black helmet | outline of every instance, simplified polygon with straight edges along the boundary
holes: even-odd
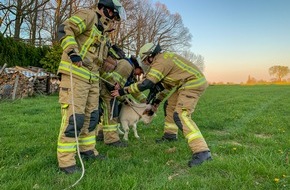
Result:
[[[98,5],[98,7],[99,9],[103,7],[111,9],[114,13],[113,16],[110,16],[107,10],[108,9],[104,9],[104,13],[107,18],[112,19],[116,18],[118,21],[127,19],[126,18],[126,14],[124,9],[121,3],[117,0],[99,0]]]
[[[136,57],[132,55],[131,55],[129,59],[130,59],[131,63],[133,64],[135,68],[139,68],[142,69],[141,66],[140,66],[138,61]]]

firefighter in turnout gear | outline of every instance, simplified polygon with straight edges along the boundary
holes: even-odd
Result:
[[[110,44],[105,31],[109,29],[110,24],[115,20],[120,20],[124,18],[124,9],[118,0],[100,0],[95,9],[78,10],[76,13],[61,24],[58,29],[58,37],[62,47],[63,51],[60,64],[58,69],[58,73],[61,77],[59,97],[59,102],[61,105],[62,120],[58,139],[57,154],[58,162],[60,170],[68,174],[78,171],[79,169],[76,165],[76,159],[75,159],[77,148],[80,150],[81,156],[85,159],[104,159],[104,156],[99,154],[95,147],[95,130],[99,116],[98,108],[99,100],[99,69],[104,65],[103,63],[106,58]],[[78,138],[78,147],[77,146],[76,138]]]
[[[114,45],[110,48],[108,55],[108,59],[112,59],[112,61],[117,61],[116,68],[111,72],[104,72],[101,74],[102,78],[111,83],[109,84],[102,81],[100,96],[101,101],[102,113],[103,113],[101,121],[102,123],[98,126],[97,137],[98,142],[104,140],[104,144],[116,147],[127,147],[127,143],[122,142],[119,137],[118,130],[119,123],[118,122],[118,113],[120,108],[117,101],[121,101],[119,97],[118,100],[111,96],[111,92],[116,87],[111,85],[112,84],[118,84],[122,88],[130,84],[134,83],[134,79],[136,75],[141,74],[142,70],[136,58],[133,55],[129,58],[126,57],[124,52],[120,48]],[[139,92],[131,95],[139,102],[146,102],[146,97],[143,93]],[[112,113],[112,108],[114,109]]]
[[[193,63],[174,53],[170,52],[162,52],[159,44],[147,43],[140,50],[139,55],[144,64],[151,66],[145,78],[142,82],[135,83],[126,88],[112,91],[112,96],[121,96],[127,94],[138,92],[153,88],[157,85],[162,85],[165,90],[163,92],[171,90],[174,92],[169,96],[167,101],[165,123],[164,130],[164,134],[161,141],[169,140],[176,140],[178,129],[180,129],[185,137],[192,152],[192,158],[188,163],[189,167],[195,166],[200,164],[207,160],[211,160],[211,156],[210,151],[206,142],[197,126],[191,117],[197,103],[200,97],[207,87],[208,84],[203,74]],[[160,94],[153,103],[157,107],[164,97],[164,93],[158,93]]]

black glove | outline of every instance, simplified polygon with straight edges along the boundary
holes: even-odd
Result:
[[[159,106],[161,102],[161,100],[157,99],[155,99],[152,103],[152,108],[153,112],[157,112]]]
[[[81,62],[82,60],[82,58],[78,55],[77,54],[69,56],[71,60],[73,63],[77,62]]]
[[[156,99],[152,102],[154,106],[154,104],[159,105],[161,101],[162,100],[157,99]]]
[[[68,55],[73,63],[80,62],[82,61],[82,58],[73,50],[69,52]]]
[[[151,88],[146,100],[147,104],[152,104],[152,106],[155,100],[156,100],[156,96],[157,94],[165,89],[161,83],[162,82],[159,82],[157,83]]]
[[[125,90],[125,89],[122,88],[118,90],[120,96],[122,96],[126,94],[127,94]]]

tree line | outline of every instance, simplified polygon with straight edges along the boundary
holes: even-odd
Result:
[[[119,44],[127,54],[137,55],[142,45],[148,42],[158,42],[164,50],[174,51],[193,61],[202,69],[204,68],[204,59],[202,56],[189,51],[191,44],[192,36],[187,27],[184,26],[181,16],[177,13],[170,13],[165,4],[159,3],[152,4],[151,0],[120,0],[126,11],[127,17],[125,21],[119,22],[114,24],[114,30],[110,33],[110,37],[113,44]],[[0,32],[6,37],[11,37],[17,41],[23,41],[32,46],[41,47],[48,45],[51,47],[58,46],[57,35],[58,26],[80,8],[94,8],[98,0],[8,0],[0,4]]]
[[[269,75],[275,77],[270,80],[272,81],[267,81],[260,79],[262,80],[257,80],[257,79],[249,75],[247,80],[246,83],[247,84],[259,84],[276,83],[290,83],[290,78],[286,79],[285,78],[290,72],[290,70],[288,66],[274,65],[276,66],[273,66],[268,69]]]

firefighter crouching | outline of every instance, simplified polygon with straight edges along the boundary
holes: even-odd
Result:
[[[123,101],[118,98],[118,100],[114,100],[114,97],[111,96],[111,91],[114,90],[114,86],[112,84],[117,84],[122,88],[134,82],[136,74],[141,74],[142,70],[138,62],[134,56],[126,57],[122,49],[115,45],[110,48],[108,55],[108,59],[112,59],[112,61],[117,61],[116,68],[111,72],[101,72],[102,78],[111,83],[111,85],[101,80],[101,85],[100,98],[101,102],[102,114],[101,124],[98,125],[98,129],[96,134],[98,141],[104,141],[105,144],[115,147],[127,147],[127,143],[121,141],[119,136],[118,129],[119,124],[118,121],[118,112],[120,108],[118,102],[119,101]],[[140,102],[146,102],[146,96],[142,93],[138,93],[132,94],[133,98]],[[112,108],[115,110],[112,113]]]
[[[77,150],[75,133],[76,131],[79,144],[79,148],[81,155],[84,159],[102,159],[105,157],[99,154],[95,147],[95,129],[99,115],[98,111],[99,97],[99,69],[102,65],[107,54],[109,41],[104,32],[114,20],[120,20],[124,18],[125,14],[123,7],[118,0],[100,0],[96,9],[79,10],[71,17],[59,26],[58,33],[59,40],[63,49],[63,52],[58,70],[58,72],[61,76],[60,90],[59,95],[59,102],[61,105],[61,111],[62,115],[61,126],[58,139],[57,154],[58,162],[60,170],[68,174],[78,171],[79,169],[76,165],[75,155]],[[74,102],[74,110],[71,103]],[[73,116],[74,112],[75,120]]]
[[[160,141],[177,139],[177,134],[179,128],[185,137],[192,152],[192,159],[188,162],[188,166],[190,167],[201,164],[207,160],[211,160],[211,156],[210,151],[206,142],[197,126],[191,117],[197,103],[200,97],[207,87],[208,84],[203,74],[193,63],[174,53],[170,52],[161,52],[161,47],[152,43],[147,43],[140,49],[139,56],[145,65],[150,65],[150,69],[146,75],[146,79],[141,82],[135,83],[126,88],[112,91],[112,96],[121,96],[127,94],[134,93],[150,89],[161,83],[166,90],[175,90],[169,97],[167,101],[164,134]],[[157,105],[161,102],[164,96],[160,96],[152,103]]]

